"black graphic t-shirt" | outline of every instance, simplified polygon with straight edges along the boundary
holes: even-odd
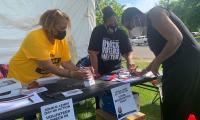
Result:
[[[88,50],[95,51],[99,52],[98,57],[98,72],[101,74],[108,74],[112,71],[120,68],[121,60],[121,55],[123,55],[132,51],[132,48],[129,40],[128,37],[124,31],[120,29],[117,29],[117,31],[115,33],[111,34],[108,33],[106,28],[105,25],[101,25],[94,28],[94,29],[91,36],[89,45]]]

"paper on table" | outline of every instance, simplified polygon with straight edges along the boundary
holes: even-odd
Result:
[[[39,103],[44,101],[39,97],[37,93],[33,93],[28,95],[27,96],[11,100],[5,101],[0,102],[0,106],[1,110],[0,108],[0,113],[8,112],[8,111],[17,109],[23,107],[34,104]]]
[[[36,92],[34,92],[30,98],[33,102],[33,104],[43,102],[43,98],[42,100]]]
[[[112,73],[118,73],[122,71],[127,71],[127,69],[123,68],[119,69],[118,69],[111,72]]]
[[[41,88],[28,89],[22,89],[21,92],[22,95],[26,95],[30,94],[34,92],[39,93],[44,92],[48,90],[46,87],[39,87]]]
[[[75,95],[82,94],[84,92],[82,90],[78,89],[73,89],[75,90],[71,90],[64,92],[61,93],[66,97],[74,96]]]
[[[14,90],[23,88],[22,87],[22,86],[20,82],[13,78],[3,78],[5,79],[1,79],[0,82],[0,93],[8,92]]]
[[[127,79],[122,79],[116,78],[116,81],[123,82],[130,82],[138,80],[140,80],[144,77],[131,77]]]
[[[143,76],[146,77],[155,77],[155,75],[150,71],[148,72]]]
[[[51,76],[53,77],[48,77],[37,79],[37,83],[40,85],[52,84],[55,83],[60,79],[62,79],[58,76]]]
[[[159,74],[155,75],[150,71],[148,72],[143,76],[145,77],[154,78],[152,77],[157,77],[157,79],[161,80],[162,78],[162,73],[157,73]]]

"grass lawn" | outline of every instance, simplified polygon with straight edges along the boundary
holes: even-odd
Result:
[[[133,86],[132,89],[134,91],[139,93],[139,96],[141,108],[140,107],[141,111],[142,112],[146,114],[146,120],[160,120],[160,105],[158,100],[155,104],[153,104],[151,103],[153,99],[156,94],[157,93],[147,90],[137,87]],[[76,118],[79,120],[95,120],[95,103],[94,99],[89,99],[82,105],[76,105],[74,106],[76,115]],[[135,63],[138,65],[139,69],[143,69],[144,68],[148,65],[150,61],[148,60],[135,60]]]

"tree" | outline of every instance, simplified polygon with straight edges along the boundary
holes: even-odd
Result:
[[[200,28],[200,0],[169,0],[171,1],[165,0],[160,0],[160,5],[166,7],[167,7],[171,10],[181,19],[182,19],[182,20],[190,30],[191,31],[198,31]]]
[[[120,25],[121,21],[121,14],[122,16],[124,6],[117,2],[117,0],[96,0],[96,21],[97,25],[102,24],[103,22],[103,16],[102,9],[107,6],[111,6],[117,15],[117,18]]]
[[[161,4],[159,5],[165,8],[168,8],[169,6],[169,0],[160,0],[159,4]]]

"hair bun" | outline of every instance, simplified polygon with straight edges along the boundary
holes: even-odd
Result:
[[[106,7],[102,10],[102,11],[105,16],[105,14],[114,13],[113,9],[109,6],[108,6]]]

